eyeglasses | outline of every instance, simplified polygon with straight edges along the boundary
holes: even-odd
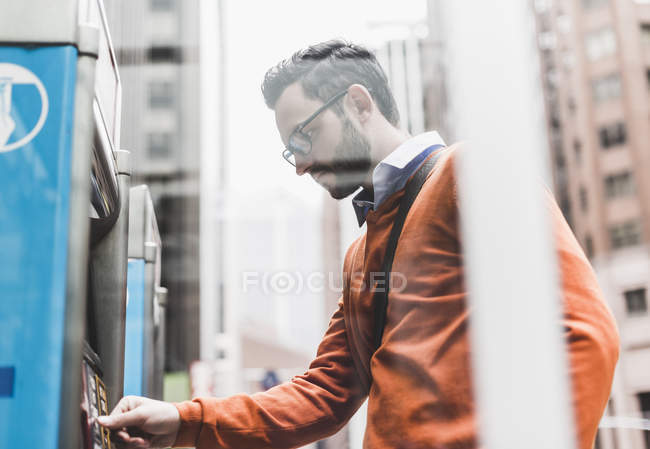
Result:
[[[302,155],[306,155],[310,153],[312,148],[312,142],[310,136],[302,132],[304,128],[308,125],[322,112],[331,106],[347,93],[347,87],[346,89],[338,93],[325,103],[306,119],[306,120],[299,124],[289,137],[288,142],[282,153],[283,158],[288,162],[295,167],[296,166],[295,155],[297,153]]]

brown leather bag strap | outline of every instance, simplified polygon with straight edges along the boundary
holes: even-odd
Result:
[[[383,283],[383,287],[374,286],[374,296],[373,300],[375,304],[374,313],[375,322],[374,337],[375,350],[380,346],[386,321],[388,298],[390,287],[390,276],[393,262],[399,238],[407,215],[411,207],[429,174],[435,165],[442,151],[437,151],[423,163],[412,177],[406,186],[404,195],[400,203],[399,208],[391,229],[382,266],[383,279],[379,282]]]

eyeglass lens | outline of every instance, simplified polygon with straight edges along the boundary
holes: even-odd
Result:
[[[296,164],[295,159],[295,155],[290,150],[286,149],[285,149],[282,154],[283,158],[288,162],[295,167]]]

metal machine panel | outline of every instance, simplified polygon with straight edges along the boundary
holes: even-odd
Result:
[[[89,24],[99,30],[98,55],[95,83],[95,92],[101,115],[103,120],[112,146],[114,150],[120,150],[121,84],[117,62],[112,45],[108,26],[102,2],[98,0],[82,0],[79,5],[79,22]]]
[[[63,44],[71,44],[76,42],[76,25],[78,17],[78,0],[34,0],[8,1],[2,2],[2,14],[0,32],[0,41],[5,42],[28,43],[40,43],[47,42]],[[29,20],[24,19],[29,16]]]
[[[128,298],[126,314],[126,331],[124,371],[124,395],[142,395],[144,380],[144,334],[143,330],[145,319],[145,259],[131,259],[128,263],[128,279],[127,284]]]
[[[24,447],[55,448],[58,443],[60,398],[66,298],[66,272],[69,235],[70,173],[77,59],[76,47],[67,45],[38,48],[0,47],[0,246],[2,253],[0,260],[0,347],[0,373],[10,373],[0,383],[0,447]],[[34,419],[38,419],[38,432],[34,431]]]
[[[130,192],[130,201],[132,205],[130,209],[129,224],[129,243],[128,245],[130,258],[147,258],[146,253],[146,243],[150,242],[156,245],[158,249],[155,257],[159,259],[160,257],[161,240],[158,228],[153,204],[149,190],[146,185],[132,186]],[[159,276],[155,279],[159,282]]]
[[[129,259],[144,260],[144,300],[143,317],[140,330],[142,334],[143,347],[142,394],[150,397],[162,388],[156,384],[161,378],[155,374],[156,366],[162,366],[162,361],[157,362],[156,341],[156,309],[155,296],[160,283],[161,242],[156,220],[153,204],[147,185],[141,185],[130,188],[129,231],[129,243],[128,247]],[[130,277],[127,282],[131,283]]]

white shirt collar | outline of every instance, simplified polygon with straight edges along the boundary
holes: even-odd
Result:
[[[379,205],[390,195],[403,187],[409,178],[420,165],[413,165],[406,170],[407,166],[417,158],[424,157],[425,150],[432,147],[445,146],[444,142],[437,132],[432,131],[411,138],[401,144],[379,163],[373,171],[372,177],[374,196],[370,194],[364,189],[355,196],[352,201],[359,224],[361,226],[369,209],[376,210]]]
[[[437,131],[431,131],[412,137],[400,145],[381,161],[375,168],[373,172],[373,186],[374,184],[375,176],[382,165],[389,165],[401,169],[403,168],[425,149],[433,145],[446,145]]]
[[[390,195],[403,187],[407,180],[417,168],[417,166],[413,167],[409,170],[404,170],[408,165],[428,148],[435,146],[445,146],[445,143],[437,132],[433,131],[418,135],[407,140],[400,145],[380,162],[375,167],[372,178],[374,194],[374,202],[373,209],[375,209]]]

